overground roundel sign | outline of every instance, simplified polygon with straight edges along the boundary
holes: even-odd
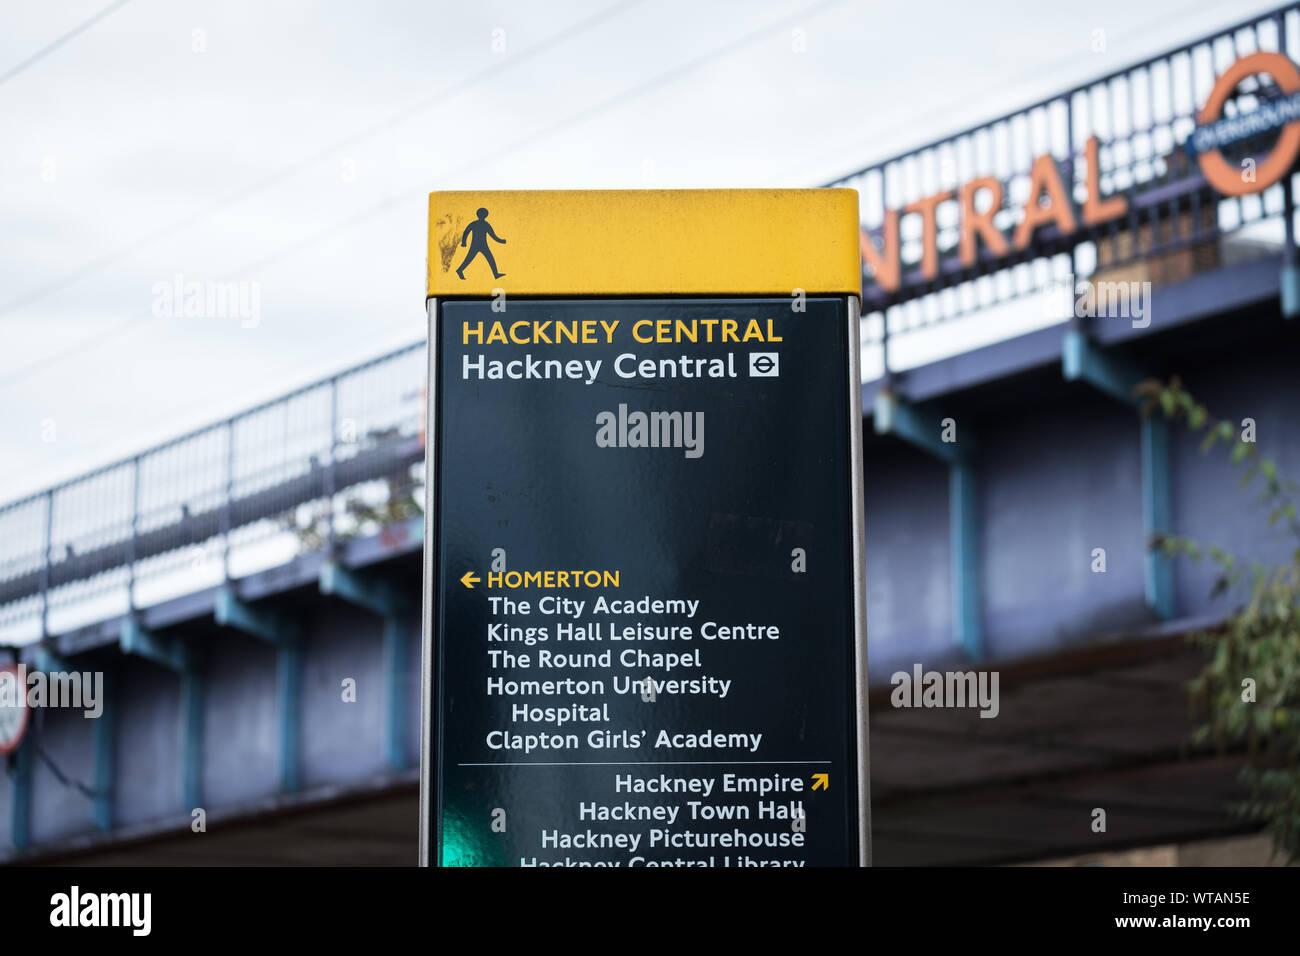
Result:
[[[1300,149],[1300,122],[1292,121],[1279,124],[1278,120],[1291,118],[1295,95],[1300,92],[1300,71],[1288,57],[1280,53],[1260,51],[1240,59],[1219,78],[1196,119],[1198,127],[1192,139],[1200,168],[1212,187],[1225,195],[1240,196],[1262,191],[1280,180],[1292,166]],[[1287,98],[1275,107],[1268,107],[1228,120],[1222,116],[1224,106],[1242,80],[1257,74],[1270,74]],[[1228,162],[1218,147],[1275,125],[1281,125],[1281,132],[1270,154],[1259,164],[1252,178],[1243,177],[1241,169]],[[1264,115],[1270,110],[1276,114],[1270,120]]]

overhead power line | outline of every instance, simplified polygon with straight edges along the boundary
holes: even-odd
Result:
[[[207,206],[135,239],[79,266],[55,280],[19,295],[0,306],[0,316],[32,304],[184,229],[207,219],[228,207],[258,194],[304,170],[322,159],[358,144],[433,107],[474,86],[533,59],[562,43],[594,28],[646,0],[625,0],[574,23],[542,41],[394,112],[381,120],[359,129],[273,171],[264,177],[224,195]]]
[[[0,86],[43,59],[65,44],[114,12],[127,4],[131,0],[117,0],[75,27],[10,69],[0,76]]]
[[[848,0],[821,0],[784,17],[750,31],[630,88],[563,118],[540,130],[534,130],[501,147],[496,147],[442,174],[447,177],[478,169],[532,146],[566,128],[583,123],[713,63],[776,31],[846,2]],[[291,257],[335,233],[368,221],[406,202],[423,197],[427,187],[422,186],[419,191],[395,193],[374,205],[344,218],[308,236],[293,242],[283,249],[228,273],[229,277],[246,276]],[[0,389],[8,387],[42,369],[79,353],[122,332],[128,334],[150,325],[155,319],[125,319],[93,338],[41,359],[0,380]],[[15,304],[0,309],[0,314]]]
[[[848,0],[821,0],[788,16],[748,32],[703,54],[653,77],[648,80],[561,119],[541,129],[528,132],[501,147],[495,147],[440,175],[450,177],[485,168],[501,159],[533,146],[566,128],[581,124],[677,80],[770,34],[830,8],[841,5]],[[319,231],[292,243],[284,249],[229,273],[229,277],[246,276],[289,257],[321,241],[334,233],[367,221],[412,199],[424,198],[428,187],[421,187],[419,192],[393,194],[373,206],[348,216]]]

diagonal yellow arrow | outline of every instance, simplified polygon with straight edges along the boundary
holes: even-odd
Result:
[[[812,777],[813,784],[811,789],[814,791],[820,789],[829,790],[829,773],[815,773]]]
[[[473,589],[475,583],[481,582],[481,579],[471,570],[465,573],[460,579],[460,581],[466,588]]]

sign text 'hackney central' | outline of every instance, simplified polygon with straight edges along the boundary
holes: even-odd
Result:
[[[857,311],[859,280],[857,194],[851,190],[703,191],[434,193],[430,205],[429,280],[430,356],[421,860],[436,865],[581,866],[849,866],[868,861]]]

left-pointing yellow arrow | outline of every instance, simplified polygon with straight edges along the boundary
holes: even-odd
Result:
[[[466,572],[460,579],[460,582],[467,588],[473,589],[475,583],[479,583],[481,579],[471,570]]]

